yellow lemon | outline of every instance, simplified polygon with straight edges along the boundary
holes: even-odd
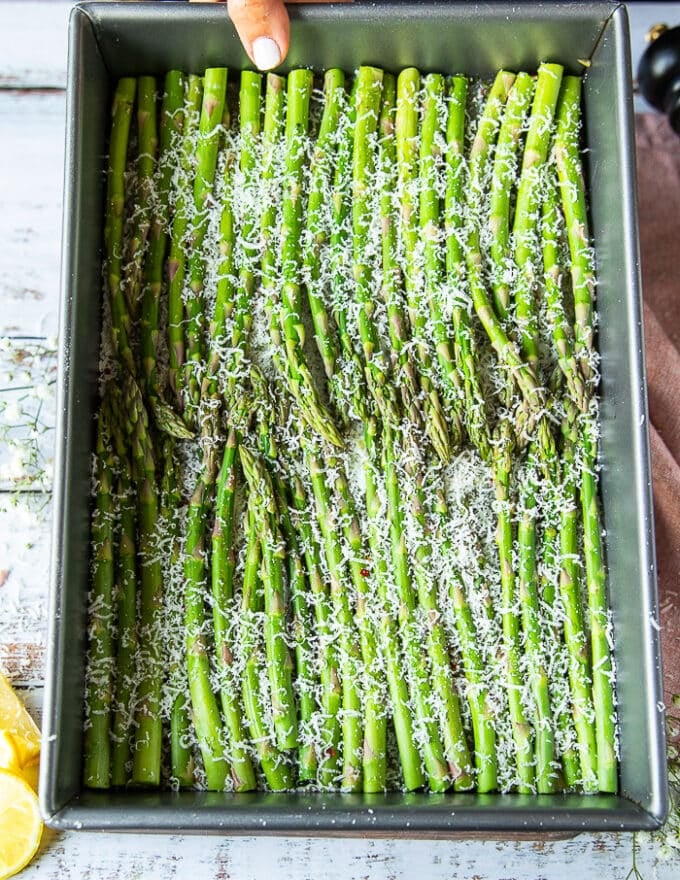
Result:
[[[6,770],[0,770],[0,880],[5,880],[18,872],[28,864],[38,850],[43,829],[36,794],[23,778]]]
[[[40,762],[38,757],[21,768],[21,775],[29,784],[36,793],[38,792],[39,774]]]
[[[34,741],[16,733],[14,734],[9,734],[12,738],[13,743],[18,757],[20,767],[24,767],[34,761],[39,760],[40,752],[40,745]]]
[[[21,761],[12,734],[5,730],[0,730],[0,768],[15,773],[21,771]]]
[[[37,726],[2,673],[0,671],[0,730],[7,731],[14,735],[22,737],[39,750],[40,742],[40,732]]]

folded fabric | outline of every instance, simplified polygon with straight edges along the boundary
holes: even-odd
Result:
[[[680,694],[680,266],[677,256],[680,243],[680,139],[671,129],[665,117],[649,114],[636,116],[636,134],[642,276],[643,286],[645,343],[647,367],[657,555],[661,616],[665,698],[668,706],[673,694]]]

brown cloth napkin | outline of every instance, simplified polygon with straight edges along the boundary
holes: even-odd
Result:
[[[650,114],[636,116],[636,132],[640,233],[646,351],[659,591],[661,615],[665,699],[668,706],[672,695],[680,693],[680,139],[672,130],[664,117]]]

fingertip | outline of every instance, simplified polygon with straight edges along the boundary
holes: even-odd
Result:
[[[258,69],[265,71],[273,69],[282,63],[288,53],[289,43],[289,19],[283,0],[227,0],[229,15],[247,54]]]

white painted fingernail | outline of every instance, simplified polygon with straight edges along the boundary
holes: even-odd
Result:
[[[281,62],[281,52],[276,42],[272,39],[268,37],[263,36],[255,39],[252,46],[253,57],[256,65],[260,70],[269,70],[275,68]]]

